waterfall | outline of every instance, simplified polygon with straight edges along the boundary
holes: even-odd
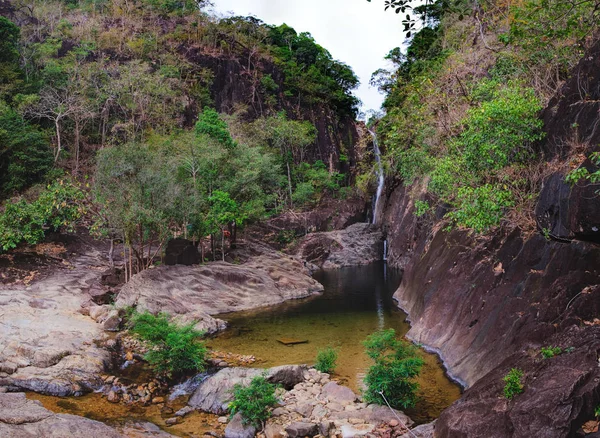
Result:
[[[387,260],[387,239],[385,239],[383,243],[383,261],[386,262]]]
[[[376,161],[377,167],[377,171],[378,183],[373,210],[372,224],[376,223],[377,206],[384,187],[384,176],[383,167],[381,161],[381,156],[375,132],[370,130],[370,133],[373,139],[374,150]]]

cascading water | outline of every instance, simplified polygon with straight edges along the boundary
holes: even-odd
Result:
[[[370,130],[370,133],[373,139],[374,150],[377,168],[378,184],[373,209],[373,213],[372,224],[376,224],[376,220],[377,208],[379,200],[383,190],[384,184],[384,176],[383,169],[381,161],[381,157],[377,139],[375,132]]]

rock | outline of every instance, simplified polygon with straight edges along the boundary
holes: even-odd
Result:
[[[268,422],[265,427],[264,432],[266,438],[284,438],[285,434],[285,432],[283,426],[269,422]]]
[[[62,270],[34,282],[30,286],[14,285],[0,287],[0,305],[2,316],[0,367],[8,375],[0,374],[0,386],[9,387],[11,391],[28,390],[56,396],[81,395],[103,384],[100,377],[110,360],[110,354],[91,340],[103,338],[102,327],[91,318],[80,313],[82,302],[91,302],[88,285],[98,282],[99,271],[93,268],[101,265],[101,255],[91,250],[89,254],[71,259],[73,270]],[[100,307],[94,304],[90,308]]]
[[[43,407],[39,401],[28,400],[24,393],[0,393],[0,436],[10,438],[65,437],[77,436],[95,438],[118,438],[123,437],[116,430],[100,422],[73,415],[61,414],[55,414]]]
[[[282,407],[277,407],[279,408],[275,408],[272,412],[272,415],[276,417],[279,416],[285,415],[289,413],[288,410]]]
[[[345,386],[341,386],[334,382],[330,382],[323,386],[322,392],[323,396],[327,398],[330,402],[334,402],[342,404],[346,402],[351,402],[355,401],[357,397],[355,393],[349,388]]]
[[[425,424],[420,425],[414,428],[409,432],[402,434],[398,438],[434,438],[435,422],[434,420],[433,422]]]
[[[224,416],[222,416],[218,418],[217,421],[222,424],[226,424],[228,421],[228,417]]]
[[[155,404],[164,403],[164,398],[162,397],[155,397],[153,398],[152,399],[152,404]]]
[[[273,305],[292,299],[304,298],[321,292],[324,287],[312,278],[299,260],[270,250],[264,250],[263,254],[252,258],[246,263],[239,265],[217,262],[199,266],[163,266],[137,274],[122,288],[115,302],[117,308],[136,305],[139,310],[145,310],[155,313],[162,311],[178,317],[182,322],[197,321],[196,328],[210,332],[225,328],[225,323],[212,317],[213,315]]]
[[[113,308],[108,314],[102,324],[103,330],[108,331],[118,331],[121,323],[121,319],[119,315],[119,311]]]
[[[383,235],[380,228],[366,223],[356,223],[342,230],[316,233],[311,233],[305,236],[298,246],[296,254],[304,260],[325,269],[331,269],[349,266],[365,265],[382,259],[383,253]]]
[[[179,423],[181,418],[182,417],[173,417],[165,420],[165,424],[169,426],[171,426]]]
[[[181,417],[183,417],[188,414],[196,410],[190,406],[185,406],[174,413],[174,416]]]
[[[390,427],[395,427],[399,425],[399,424],[398,420],[394,419],[393,419],[388,422],[388,423]]]
[[[284,428],[290,438],[304,437],[309,436],[311,437],[318,433],[318,427],[316,424],[303,422],[295,422]]]
[[[231,420],[228,424],[225,430],[225,438],[254,438],[257,431],[257,427],[250,425],[244,425],[242,419],[241,415],[238,413],[233,416]]]
[[[319,432],[322,436],[326,437],[330,436],[331,432],[335,430],[335,425],[333,422],[329,421],[324,421],[319,424]]]
[[[313,410],[313,405],[307,402],[301,402],[303,403],[298,403],[295,408],[294,411],[298,413],[302,416],[305,417],[309,417],[311,414]]]
[[[245,384],[249,384],[253,378],[262,374],[264,370],[255,368],[249,368],[234,367],[223,369],[203,380],[193,394],[188,403],[193,408],[219,415],[226,414],[228,404],[231,399],[231,390],[236,383]],[[272,383],[277,383],[288,387],[298,383],[303,378],[302,373],[305,368],[297,365],[275,367],[267,370],[267,379]]]
[[[342,438],[353,438],[357,436],[362,436],[366,435],[370,433],[374,430],[375,426],[371,424],[361,424],[357,425],[342,425],[341,430]]]
[[[111,402],[112,403],[118,403],[120,398],[118,394],[118,393],[113,390],[110,390],[107,396],[107,401]]]
[[[365,408],[352,411],[331,412],[330,417],[333,420],[347,420],[351,418],[360,419],[367,423],[379,424],[383,422],[388,423],[393,420],[400,418],[403,424],[409,427],[414,423],[410,418],[401,411],[391,410],[386,406],[370,405]]]
[[[188,266],[193,265],[198,265],[200,262],[200,255],[196,246],[191,241],[180,238],[176,238],[168,241],[165,251],[165,265],[184,265]]]

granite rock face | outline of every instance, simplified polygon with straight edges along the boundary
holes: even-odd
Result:
[[[212,316],[218,314],[245,310],[277,304],[287,300],[303,298],[322,292],[323,286],[309,276],[308,271],[298,259],[270,250],[251,258],[245,263],[239,265],[222,262],[216,262],[198,266],[163,266],[145,271],[134,276],[121,290],[115,303],[117,308],[136,305],[139,310],[147,310],[153,313],[166,312],[185,322],[198,321],[197,328],[211,333],[224,328],[224,322]]]

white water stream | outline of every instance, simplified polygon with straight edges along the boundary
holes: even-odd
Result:
[[[373,213],[372,224],[376,224],[377,207],[383,190],[384,184],[384,176],[383,167],[381,161],[381,156],[376,135],[375,132],[370,130],[370,133],[373,139],[374,150],[376,162],[376,171],[378,180],[378,184],[376,192],[374,205],[373,208]]]

